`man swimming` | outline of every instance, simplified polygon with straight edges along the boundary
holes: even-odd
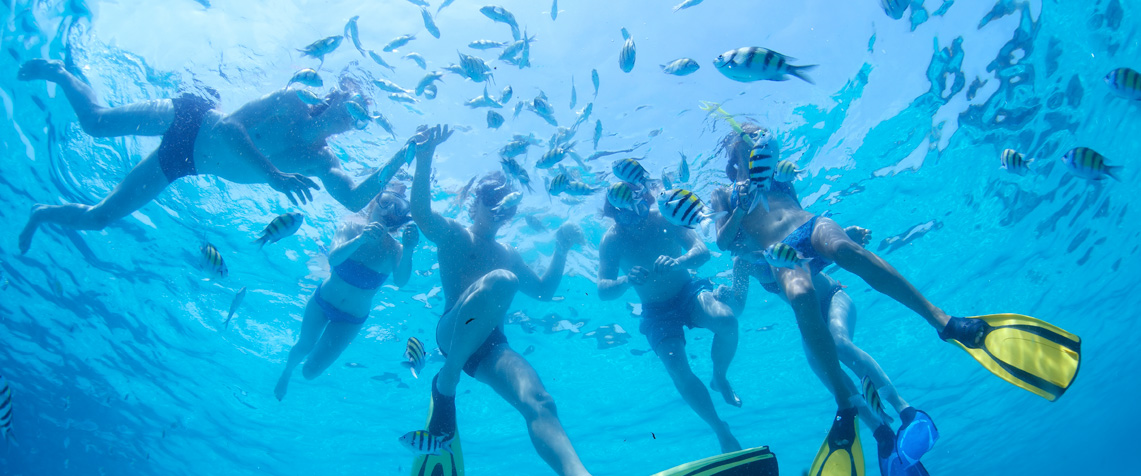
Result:
[[[355,121],[347,110],[346,103],[354,100],[351,81],[345,81],[318,106],[307,106],[293,90],[280,90],[252,101],[227,115],[214,110],[214,99],[186,93],[176,98],[147,101],[111,108],[100,106],[92,88],[66,70],[60,61],[36,59],[23,64],[18,74],[20,81],[45,80],[60,86],[75,112],[84,131],[95,137],[140,136],[163,136],[159,148],[142,159],[111,192],[97,204],[36,205],[18,240],[21,253],[26,253],[39,226],[47,222],[82,230],[99,230],[137,210],[157,197],[169,184],[182,177],[203,174],[215,175],[232,182],[244,184],[264,183],[283,193],[294,203],[298,200],[304,203],[312,199],[310,190],[319,188],[307,175],[314,175],[320,179],[332,197],[352,211],[360,211],[380,192],[396,169],[382,168],[357,184],[340,168],[340,161],[327,146],[327,138],[353,129]]]
[[[804,211],[790,183],[773,182],[768,190],[756,185],[772,173],[764,164],[775,164],[780,152],[771,133],[753,124],[730,124],[735,128],[720,144],[727,154],[726,174],[733,182],[729,189],[717,189],[712,196],[713,209],[728,212],[718,218],[717,241],[719,248],[736,254],[759,253],[779,245],[790,247],[803,266],[771,267],[777,283],[794,312],[809,356],[819,364],[827,386],[833,390],[838,409],[833,428],[812,469],[835,465],[828,461],[833,455],[847,455],[858,435],[853,435],[859,395],[852,392],[840,365],[836,346],[822,313],[812,277],[832,262],[853,273],[877,290],[922,316],[946,340],[960,345],[985,367],[1006,381],[1053,401],[1073,382],[1079,364],[1080,338],[1032,317],[1006,314],[962,318],[950,316],[930,302],[890,264],[853,241],[834,220]],[[931,448],[939,434],[928,414],[908,408],[901,415],[902,425],[897,433],[897,451],[903,472],[918,472],[920,457]],[[1016,337],[987,340],[987,336],[998,329],[1005,336],[1020,334]],[[1038,355],[1032,362],[1022,356]]]
[[[445,299],[445,310],[436,328],[437,344],[446,357],[443,367],[433,379],[432,388],[433,409],[427,430],[434,437],[449,439],[456,433],[455,400],[456,390],[462,371],[489,386],[520,412],[525,419],[532,442],[538,453],[555,472],[561,475],[588,475],[559,420],[554,402],[531,365],[508,345],[503,330],[504,317],[517,291],[543,301],[551,299],[561,279],[570,248],[582,242],[582,231],[574,224],[564,224],[558,231],[555,252],[547,271],[541,278],[523,261],[519,252],[495,241],[496,233],[517,211],[502,200],[513,192],[507,177],[496,171],[478,182],[470,209],[471,225],[466,227],[431,210],[430,184],[434,149],[452,134],[446,127],[436,126],[417,135],[416,170],[412,188],[411,214],[426,238],[437,244],[439,267]]]
[[[418,233],[414,225],[406,225],[410,219],[408,202],[399,191],[385,191],[379,195],[357,216],[349,217],[334,238],[334,244],[328,256],[332,274],[319,285],[305,307],[300,333],[274,390],[274,394],[279,401],[284,399],[293,369],[304,359],[303,376],[311,381],[325,371],[341,354],[359,333],[373,306],[371,302],[390,274],[396,287],[403,287],[410,278],[413,252],[418,241]],[[401,243],[392,237],[402,226],[404,230]],[[404,163],[402,156],[392,159]]]
[[[711,354],[714,376],[709,387],[721,393],[727,403],[740,407],[742,402],[734,393],[725,375],[738,345],[738,329],[736,317],[727,306],[713,297],[710,281],[697,279],[690,274],[710,259],[710,253],[694,231],[668,223],[653,204],[652,192],[644,188],[640,199],[647,205],[645,217],[631,210],[617,208],[607,201],[602,214],[613,219],[615,223],[603,237],[599,249],[598,296],[603,300],[612,300],[620,297],[632,287],[642,302],[642,319],[640,330],[647,338],[651,347],[665,366],[676,388],[693,410],[714,430],[723,453],[741,450],[740,444],[730,431],[728,424],[719,418],[707,388],[691,369],[686,352],[684,327],[710,329],[714,334]]]

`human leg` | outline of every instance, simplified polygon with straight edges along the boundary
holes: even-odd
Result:
[[[838,407],[842,409],[851,407],[850,398],[852,394],[845,383],[846,376],[840,366],[835,344],[821,314],[819,302],[809,274],[803,269],[778,268],[775,275],[793,310],[809,357],[816,360],[826,380],[826,386],[832,389]]]
[[[703,383],[692,371],[685,351],[684,340],[674,337],[668,337],[653,346],[655,352],[661,360],[678,391],[686,402],[715,432],[723,452],[737,451],[741,448],[739,443],[729,430],[728,424],[719,418],[708,391]]]
[[[889,378],[876,361],[870,355],[854,344],[852,338],[857,317],[857,311],[851,298],[844,291],[839,291],[832,297],[828,314],[828,325],[837,349],[837,353],[841,362],[859,376],[867,376],[875,386],[882,401],[891,405],[898,413],[909,406],[901,397]]]
[[[472,354],[476,352],[497,327],[501,325],[506,311],[509,307],[518,288],[518,278],[509,271],[500,269],[489,272],[467,288],[453,308],[442,317],[437,327],[437,343],[447,356],[444,364],[438,374],[437,387],[443,395],[454,395],[463,368]]]
[[[126,177],[99,203],[93,206],[78,204],[50,205],[35,205],[28,222],[19,237],[19,249],[25,254],[30,247],[32,238],[42,223],[52,223],[79,230],[99,230],[105,228],[109,223],[132,213],[151,201],[170,184],[162,172],[156,155],[152,153],[133,167]]]
[[[54,60],[34,59],[24,63],[18,73],[18,79],[26,81],[43,79],[54,83],[60,86],[76,114],[84,131],[93,136],[102,137],[112,137],[130,135],[154,136],[161,135],[169,128],[174,118],[174,110],[172,102],[167,99],[146,101],[113,108],[100,106],[92,88],[67,71],[62,62]]]
[[[697,298],[697,304],[693,312],[693,322],[695,326],[711,330],[715,334],[711,350],[711,357],[713,365],[713,378],[710,384],[711,389],[720,392],[727,403],[738,407],[742,407],[742,401],[735,393],[727,379],[727,371],[737,349],[738,343],[738,322],[736,317],[728,306],[715,298],[712,292],[701,292]]]
[[[500,345],[481,362],[474,375],[477,379],[491,387],[506,401],[518,410],[525,420],[532,443],[543,460],[560,475],[580,476],[589,474],[578,457],[558,417],[555,402],[545,388],[533,367],[519,354],[505,345]]]
[[[812,245],[822,257],[857,275],[875,289],[897,301],[924,317],[932,327],[942,331],[950,318],[943,311],[931,303],[893,267],[877,255],[865,249],[851,240],[846,232],[830,218],[819,218],[817,222],[811,238]]]
[[[328,321],[312,297],[306,306],[301,329],[297,341],[290,351],[285,368],[280,376],[274,391],[275,396],[279,401],[283,399],[286,393],[291,374],[295,367],[300,364],[313,349]]]
[[[325,327],[320,337],[315,343],[303,368],[303,376],[310,381],[323,373],[327,368],[331,366],[358,334],[363,324],[329,321]]]

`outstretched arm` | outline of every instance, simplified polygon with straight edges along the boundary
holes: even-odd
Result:
[[[409,224],[404,227],[402,239],[402,245],[398,249],[399,257],[393,273],[394,284],[398,287],[403,287],[408,281],[410,277],[412,266],[412,260],[414,252],[419,240],[419,233],[415,224]]]
[[[400,149],[383,167],[375,171],[359,183],[354,184],[352,178],[340,167],[340,160],[335,157],[328,148],[323,148],[320,153],[322,160],[329,165],[317,174],[332,197],[352,212],[357,212],[363,209],[376,196],[384,190],[389,182],[405,163],[404,148]]]
[[[581,229],[573,223],[566,223],[556,233],[556,249],[548,268],[541,279],[524,261],[516,251],[515,256],[515,262],[512,270],[519,279],[520,292],[542,301],[548,301],[553,298],[564,272],[567,255],[571,247],[579,244],[584,240]]]
[[[447,139],[452,133],[447,127],[438,125],[432,128],[422,127],[419,132],[409,143],[408,147],[415,147],[416,170],[411,191],[410,210],[411,216],[429,240],[437,243],[447,238],[454,228],[453,223],[449,220],[431,209],[430,184],[434,151],[437,145]]]

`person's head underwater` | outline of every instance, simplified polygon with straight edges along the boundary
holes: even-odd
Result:
[[[469,211],[469,215],[474,224],[482,226],[489,225],[495,229],[507,223],[516,214],[518,207],[498,207],[503,199],[517,190],[502,172],[496,171],[486,174],[476,185],[473,192],[473,201]]]
[[[378,195],[370,204],[368,211],[368,218],[369,222],[382,224],[389,232],[394,232],[402,226],[410,222],[411,220],[409,203],[400,192],[392,190],[387,190]]]

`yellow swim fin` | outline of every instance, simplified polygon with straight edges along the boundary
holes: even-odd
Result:
[[[812,476],[864,476],[863,450],[859,438],[857,408],[853,408],[838,410],[832,427],[825,441],[819,450],[808,474]]]
[[[418,455],[413,458],[411,476],[464,476],[465,472],[458,428],[451,443],[451,452],[442,451],[440,455]],[[428,418],[430,422],[434,405],[430,405]]]
[[[1051,401],[1056,400],[1068,389],[1075,379],[1080,366],[1080,337],[1036,318],[1017,314],[995,314],[963,318],[953,317],[940,335],[944,340],[957,344],[988,370],[1008,382]]]
[[[778,476],[778,467],[775,455],[769,451],[768,446],[763,446],[722,454],[687,463],[652,475],[654,476]]]

